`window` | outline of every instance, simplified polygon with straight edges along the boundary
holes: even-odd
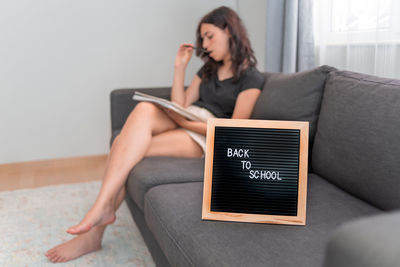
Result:
[[[327,64],[338,68],[343,69],[378,75],[386,77],[400,78],[400,1],[392,0],[314,0],[314,27],[316,60],[318,65]]]

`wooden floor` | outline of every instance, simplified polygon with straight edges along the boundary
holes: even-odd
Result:
[[[4,191],[38,187],[50,185],[75,183],[92,181],[97,180],[101,180],[106,166],[107,155],[94,155],[96,156],[77,157],[71,158],[37,161],[6,164],[0,164],[0,191]]]

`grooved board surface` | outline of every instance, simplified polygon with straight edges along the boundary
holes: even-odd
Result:
[[[220,212],[244,213],[293,216],[297,216],[299,171],[300,130],[235,127],[223,127],[215,126],[214,153],[211,198],[211,211]]]

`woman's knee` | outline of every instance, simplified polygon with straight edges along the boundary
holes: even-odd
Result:
[[[138,119],[141,120],[150,121],[155,117],[160,115],[156,115],[161,111],[155,104],[147,102],[139,102],[134,108],[129,115],[126,122],[125,123],[125,127],[128,123],[128,125],[132,123]]]
[[[160,112],[161,110],[158,106],[152,103],[148,102],[139,102],[135,107],[132,113],[139,113],[147,116],[156,114]]]
[[[176,125],[158,105],[152,103],[146,102],[139,102],[131,113],[126,123],[126,124],[130,125],[136,121],[140,120],[143,129],[146,125],[151,128],[153,134],[157,134],[164,131],[171,129],[176,128]]]

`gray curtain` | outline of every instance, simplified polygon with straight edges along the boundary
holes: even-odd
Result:
[[[272,72],[283,72],[288,73],[300,71],[315,67],[314,58],[314,44],[313,31],[312,0],[267,0],[267,13],[265,63],[265,71]]]

